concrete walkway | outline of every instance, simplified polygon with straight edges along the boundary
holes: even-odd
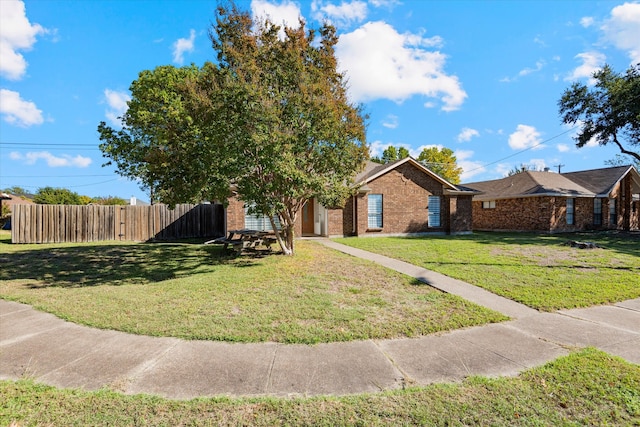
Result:
[[[542,313],[457,280],[409,264],[322,239],[324,245],[380,264],[418,279],[433,286],[508,315],[511,321],[412,339],[375,340],[314,345],[289,345],[272,343],[240,344],[147,337],[94,329],[65,322],[52,315],[39,312],[26,305],[0,300],[0,379],[15,379],[29,377],[54,386],[93,390],[106,387],[126,393],[145,393],[180,399],[214,395],[257,396],[339,395],[394,389],[409,385],[425,385],[435,382],[458,381],[469,375],[511,375],[567,354],[575,347],[594,346],[635,363],[640,363],[640,299],[622,302],[614,305],[548,313]]]

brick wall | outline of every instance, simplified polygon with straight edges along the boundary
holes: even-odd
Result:
[[[483,208],[481,201],[472,201],[473,219],[473,230],[535,231],[541,232],[550,231],[551,213],[550,198],[546,197],[533,197],[529,198],[521,198],[498,200],[495,201],[495,208],[487,209]]]
[[[451,220],[449,229],[451,234],[471,232],[473,228],[472,219],[472,196],[451,196],[449,204],[450,206],[450,216]]]
[[[428,195],[443,196],[443,185],[409,163],[405,163],[370,182],[366,185],[372,189],[367,195],[357,195],[357,235],[372,234],[391,234],[429,232],[441,232],[446,230],[446,213],[449,209],[445,200],[441,199],[441,227],[429,227],[428,220]],[[383,194],[383,229],[372,230],[368,228],[368,194]],[[344,230],[345,233],[351,230]]]
[[[229,198],[229,203],[226,209],[226,226],[227,230],[237,230],[245,228],[245,222],[244,203],[235,196]]]
[[[482,230],[524,231],[547,232],[566,232],[597,229],[611,229],[622,228],[625,222],[624,213],[621,209],[623,204],[619,198],[613,201],[616,205],[617,221],[610,224],[609,211],[610,198],[602,198],[602,224],[597,226],[593,224],[594,198],[574,198],[574,219],[573,224],[567,224],[566,217],[566,197],[536,197],[495,200],[495,208],[489,209],[482,208],[482,201],[473,201],[473,230]],[[629,206],[630,215],[628,215],[631,229],[638,228],[639,207],[634,214]],[[621,193],[613,192],[619,197]]]

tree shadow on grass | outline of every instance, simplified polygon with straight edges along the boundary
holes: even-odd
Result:
[[[24,281],[35,282],[28,285],[33,288],[52,287],[86,287],[103,285],[144,284],[179,278],[200,273],[211,273],[226,265],[249,267],[256,265],[256,259],[252,257],[239,257],[224,251],[220,245],[203,245],[196,242],[173,242],[169,243],[114,244],[82,244],[67,246],[32,248],[5,253],[0,252],[0,280]]]

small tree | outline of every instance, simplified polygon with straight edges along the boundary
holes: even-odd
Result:
[[[518,166],[520,167],[516,166],[507,172],[507,176],[512,176],[516,174],[528,171],[542,171],[542,169],[533,165],[528,165],[523,163]]]
[[[127,205],[128,201],[122,198],[114,196],[108,196],[104,197],[96,197],[92,199],[91,198],[91,203],[102,205]]]
[[[429,148],[424,148],[418,157],[417,160],[424,164],[429,169],[441,177],[453,184],[460,184],[460,176],[462,173],[462,168],[457,165],[457,159],[452,150],[446,147],[439,149],[436,147],[431,147]]]
[[[51,204],[74,205],[81,205],[85,204],[79,194],[68,189],[51,187],[47,186],[48,187],[39,188],[36,192],[33,201],[38,204]]]
[[[378,156],[370,158],[371,161],[378,163],[384,164],[388,163],[405,158],[410,156],[409,150],[404,147],[396,147],[389,145],[383,152],[382,157],[378,157]]]
[[[20,197],[25,196],[29,193],[23,188],[18,186],[12,186],[14,187],[9,187],[2,190],[4,192],[13,195],[18,196]]]
[[[558,103],[560,115],[563,123],[573,125],[579,124],[580,128],[575,139],[578,147],[582,147],[592,140],[596,141],[601,145],[606,145],[611,142],[617,145],[622,153],[640,160],[640,153],[629,149],[628,146],[640,147],[640,62],[628,69],[624,75],[616,74],[608,64],[602,69],[594,73],[593,77],[597,83],[591,88],[581,83],[574,83],[563,94]]]

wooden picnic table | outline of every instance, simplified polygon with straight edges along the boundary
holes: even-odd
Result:
[[[205,242],[205,244],[210,244],[215,243],[220,244],[224,244],[223,250],[227,250],[231,246],[235,252],[239,254],[244,250],[255,250],[260,246],[264,246],[269,250],[271,250],[271,245],[277,242],[274,232],[267,231],[244,229],[240,230],[230,230],[227,236],[225,236]]]

